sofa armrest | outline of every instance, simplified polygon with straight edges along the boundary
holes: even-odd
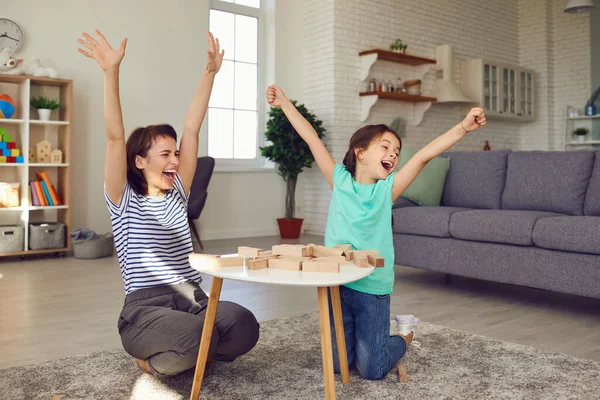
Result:
[[[400,196],[394,203],[392,209],[399,208],[407,207],[418,206],[418,204],[404,197]]]

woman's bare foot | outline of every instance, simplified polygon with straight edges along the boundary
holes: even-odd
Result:
[[[407,346],[410,345],[413,339],[414,335],[414,331],[412,331],[407,335],[405,335],[399,334],[400,338],[401,336],[405,341]]]
[[[152,372],[151,372],[148,360],[144,360],[138,359],[136,357],[135,361],[138,367],[145,373],[152,375]]]

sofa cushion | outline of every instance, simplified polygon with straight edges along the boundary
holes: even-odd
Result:
[[[586,198],[584,208],[584,214],[590,216],[600,216],[600,150],[595,155],[595,162],[590,180],[586,194]]]
[[[547,249],[596,254],[600,255],[600,217],[592,216],[572,217],[574,216],[556,217],[542,218],[538,220],[534,228],[532,236],[533,241],[536,246]]]
[[[547,152],[534,151],[530,152],[513,152],[508,155],[508,162],[506,184],[502,199],[502,208],[514,210],[538,210],[573,215],[583,215],[584,200],[594,161],[594,152],[588,151]]]
[[[553,216],[561,216],[559,214],[537,211],[484,210],[473,210],[471,211],[459,212],[452,215],[449,226],[449,232],[452,237],[465,240],[488,242],[519,245],[533,245],[532,234],[536,221],[541,218]]]
[[[415,179],[402,194],[402,196],[422,206],[439,206],[441,201],[442,193],[446,176],[449,166],[449,159],[441,157],[436,157],[429,161]],[[413,157],[417,150],[406,147],[402,147],[397,167],[401,168]]]
[[[450,159],[450,167],[446,177],[441,205],[446,206],[485,209],[500,209],[502,194],[505,184],[507,161],[509,150],[497,150],[499,151],[475,152],[447,152],[441,155]]]
[[[400,196],[394,203],[392,207],[393,209],[396,208],[409,207],[414,206],[418,206],[418,204],[402,196]]]
[[[393,221],[393,232],[398,233],[421,235],[439,237],[450,237],[448,228],[451,215],[454,213],[469,210],[465,208],[447,207],[407,207],[405,208],[397,208],[392,211]]]

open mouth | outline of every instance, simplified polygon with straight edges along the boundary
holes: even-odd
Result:
[[[381,161],[381,164],[386,171],[390,171],[392,170],[394,166],[393,162],[392,162],[388,160],[385,160]]]
[[[162,175],[163,175],[164,178],[169,181],[174,181],[176,173],[176,171],[174,170],[165,170]]]

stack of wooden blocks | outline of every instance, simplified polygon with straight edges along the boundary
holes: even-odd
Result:
[[[12,136],[6,133],[6,128],[0,127],[0,163],[24,163],[24,158],[17,147],[16,142],[14,142]]]
[[[207,266],[223,267],[244,265],[250,270],[259,270],[268,268],[310,272],[318,272],[339,273],[341,264],[352,261],[360,268],[373,267],[380,268],[384,266],[384,258],[380,257],[377,250],[352,250],[352,245],[337,245],[331,248],[313,244],[305,245],[298,245],[284,244],[282,245],[274,245],[271,250],[267,250],[250,247],[239,247],[237,257],[221,257],[217,255],[194,254],[189,257],[199,259]]]

